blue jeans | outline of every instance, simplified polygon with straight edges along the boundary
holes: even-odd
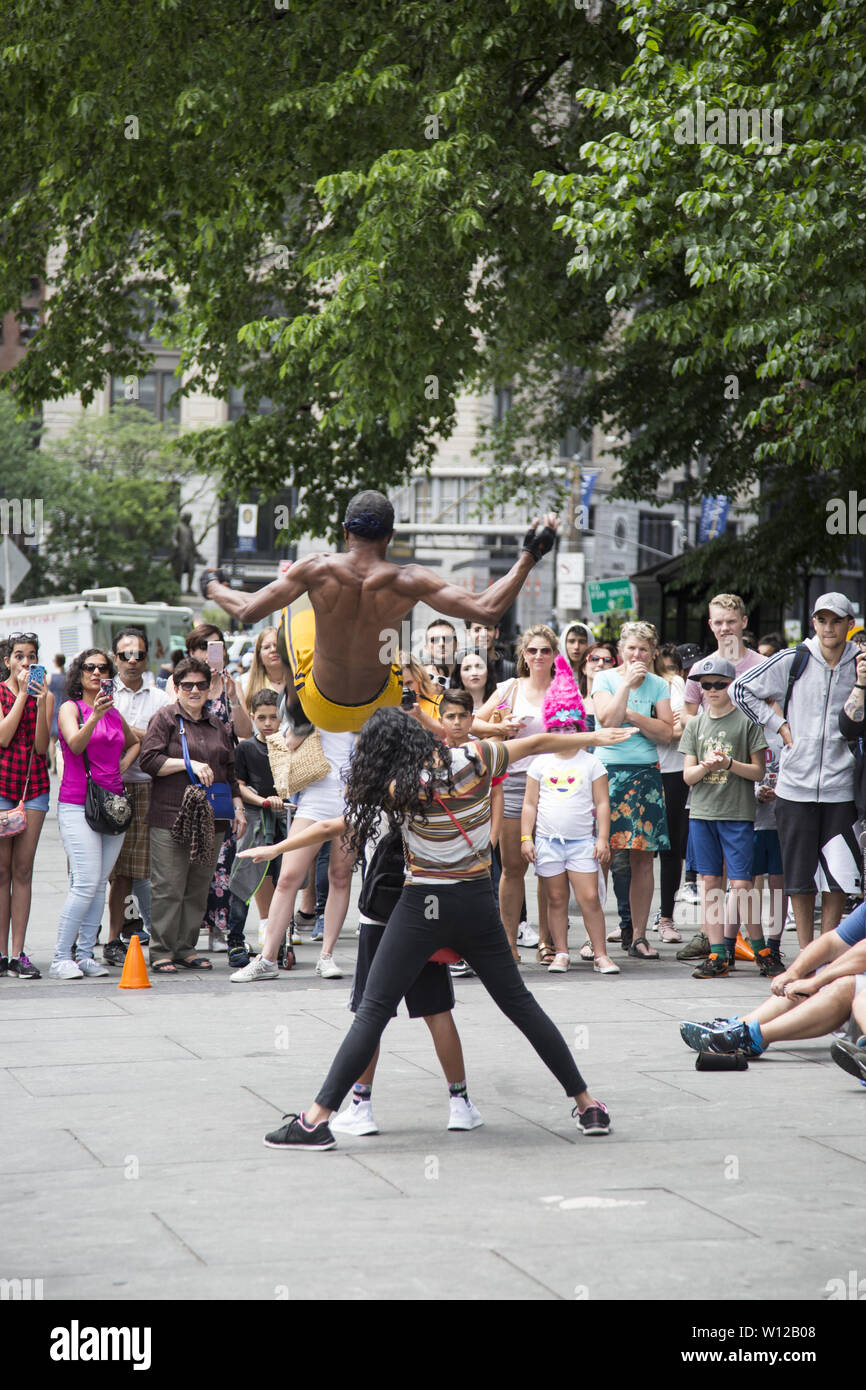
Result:
[[[58,820],[60,835],[69,863],[70,878],[69,891],[60,914],[54,961],[73,959],[73,946],[78,936],[77,958],[92,958],[105,902],[108,877],[118,858],[123,844],[124,835],[104,835],[92,830],[85,821],[84,806],[65,802],[58,802]]]

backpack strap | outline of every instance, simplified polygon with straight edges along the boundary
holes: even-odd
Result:
[[[787,722],[787,713],[795,682],[799,679],[808,663],[810,652],[808,646],[804,642],[797,645],[789,674],[783,706],[784,721]]]

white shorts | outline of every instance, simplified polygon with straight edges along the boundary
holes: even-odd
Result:
[[[539,836],[536,840],[536,859],[535,866],[536,874],[541,877],[552,877],[568,871],[583,873],[596,873],[599,867],[598,860],[594,857],[595,837],[589,836],[577,839],[555,839]]]

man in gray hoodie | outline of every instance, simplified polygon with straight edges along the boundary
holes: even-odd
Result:
[[[855,760],[839,727],[839,715],[856,682],[857,645],[845,639],[854,613],[850,600],[839,592],[820,595],[812,610],[813,635],[804,644],[809,657],[787,694],[796,649],[786,648],[734,681],[730,698],[752,720],[783,739],[776,790],[776,823],[782,850],[785,888],[791,898],[801,950],[812,940],[815,891],[822,892],[822,933],[835,929],[840,922],[846,894],[860,890],[861,858],[855,830],[857,815],[854,797]]]

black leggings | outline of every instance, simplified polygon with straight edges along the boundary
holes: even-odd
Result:
[[[392,913],[369,974],[364,995],[351,1027],[332,1064],[316,1102],[327,1110],[336,1111],[353,1084],[368,1066],[396,1006],[433,952],[447,945],[472,966],[496,1004],[523,1033],[570,1097],[587,1089],[564,1037],[523,983],[502,926],[489,876],[481,880],[439,885],[407,885]]]
[[[685,856],[688,835],[689,815],[686,805],[689,789],[683,778],[682,772],[662,773],[670,849],[666,851],[659,851],[660,869],[660,909],[662,917],[673,920],[675,895],[680,885],[683,860]]]

